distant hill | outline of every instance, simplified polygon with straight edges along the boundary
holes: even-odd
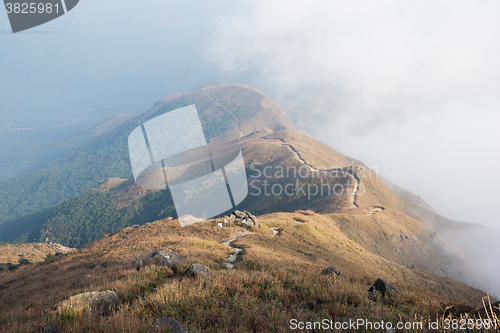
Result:
[[[215,138],[235,139],[259,129],[274,131],[286,129],[296,131],[296,127],[276,103],[258,90],[242,85],[232,85],[219,87],[210,87],[187,93],[171,95],[159,102],[149,111],[126,121],[80,147],[74,149],[50,162],[42,168],[28,174],[6,180],[0,183],[0,223],[49,208],[97,187],[101,180],[113,177],[128,178],[132,176],[128,154],[127,139],[132,130],[145,121],[164,113],[187,105],[196,104],[208,142]]]
[[[495,282],[498,265],[488,264],[489,248],[497,249],[494,240],[498,232],[489,228],[450,221],[436,214],[424,200],[378,176],[366,168],[363,163],[347,156],[301,133],[276,103],[257,90],[242,85],[203,88],[193,92],[172,95],[155,104],[153,109],[124,123],[84,146],[51,163],[47,168],[0,184],[4,201],[0,201],[1,212],[7,222],[0,226],[0,240],[14,242],[55,242],[74,247],[81,247],[108,234],[112,234],[128,226],[145,223],[168,217],[177,218],[169,190],[160,191],[144,190],[133,183],[128,157],[127,138],[131,131],[146,120],[174,109],[195,103],[198,109],[207,140],[212,146],[212,156],[215,163],[223,164],[231,160],[240,149],[243,153],[249,184],[249,196],[237,207],[259,215],[280,212],[294,212],[299,209],[310,210],[320,214],[342,214],[342,231],[374,253],[392,261],[456,279],[499,295],[500,291]],[[332,191],[338,186],[344,190],[338,193]],[[179,178],[185,170],[179,167]],[[489,239],[488,244],[480,239]],[[321,193],[321,188],[329,193]]]

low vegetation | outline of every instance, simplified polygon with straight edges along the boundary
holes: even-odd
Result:
[[[232,244],[244,250],[233,270],[227,270],[222,262],[234,251],[222,245],[224,241],[246,233],[246,229],[232,225],[225,229],[216,227],[219,220],[180,229],[176,220],[162,220],[139,227],[130,227],[89,244],[77,253],[56,260],[50,264],[39,263],[21,267],[16,271],[0,273],[0,322],[4,319],[2,332],[38,332],[48,325],[62,325],[66,332],[148,332],[154,318],[167,316],[175,318],[190,332],[277,332],[290,331],[290,320],[309,321],[332,320],[336,322],[359,318],[375,321],[408,322],[421,321],[425,323],[438,319],[467,317],[474,314],[481,306],[484,293],[459,282],[390,261],[370,251],[350,239],[331,222],[333,217],[306,212],[272,214],[258,217],[260,226]],[[122,301],[122,309],[110,317],[92,317],[77,312],[43,315],[44,310],[70,296],[89,291],[114,290]],[[179,253],[186,261],[175,273],[167,267],[149,266],[138,271],[132,267],[131,260],[136,256],[157,249],[164,249]],[[369,294],[368,290],[379,276],[391,282],[401,291],[399,297],[385,297]],[[206,279],[179,279],[189,264],[196,262],[206,265],[212,269],[214,277]],[[323,269],[334,264],[347,275],[348,279],[337,279],[319,274]],[[92,276],[82,284],[70,289],[69,284],[87,275]],[[272,235],[271,227],[281,227],[280,235]],[[310,260],[309,253],[314,253],[318,259]],[[324,235],[323,230],[329,230],[330,234]]]

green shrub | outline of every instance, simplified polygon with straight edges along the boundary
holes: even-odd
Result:
[[[45,257],[45,262],[47,263],[51,263],[57,260],[58,258],[58,257],[52,254],[47,254],[46,259]]]

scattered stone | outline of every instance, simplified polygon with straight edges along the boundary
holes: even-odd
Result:
[[[63,327],[61,326],[48,326],[44,329],[43,333],[59,333],[63,331]]]
[[[159,250],[146,253],[135,258],[132,262],[133,266],[138,270],[146,266],[153,265],[161,266],[165,266],[171,268],[176,274],[177,265],[185,261],[177,253],[171,252],[164,250]]]
[[[342,278],[344,279],[348,277],[347,276],[334,266],[330,266],[330,267],[324,269],[321,273],[322,275],[326,275],[334,277],[335,279]]]
[[[258,228],[259,226],[256,217],[249,212],[247,211],[240,211],[236,210],[230,215],[229,220],[232,221],[234,220],[237,225],[248,227],[254,227]],[[230,217],[234,215],[234,218]]]
[[[282,230],[282,228],[271,228],[271,231],[273,235],[281,236],[280,235],[280,234]]]
[[[313,254],[306,254],[307,257],[312,261],[317,261],[317,256]]]
[[[369,292],[374,292],[372,293],[381,292],[384,297],[386,293],[390,296],[396,296],[399,294],[399,290],[391,284],[380,277],[375,283],[369,290]]]
[[[85,276],[70,284],[70,288],[74,288],[79,286],[83,284],[85,282],[91,278],[91,275],[85,275]]]
[[[108,290],[101,292],[89,292],[73,296],[66,300],[54,305],[50,308],[45,310],[46,313],[58,311],[64,311],[68,309],[73,309],[77,311],[103,316],[109,316],[118,310],[121,302],[117,294],[114,291]]]
[[[182,278],[187,277],[192,277],[196,278],[201,277],[208,277],[212,276],[212,273],[210,269],[206,266],[198,263],[193,263],[195,264],[190,265],[188,269],[186,270],[182,276]]]
[[[179,322],[172,318],[167,317],[163,317],[161,318],[155,319],[152,325],[152,328],[154,332],[165,331],[172,333],[187,333],[189,332],[185,329],[183,327]]]

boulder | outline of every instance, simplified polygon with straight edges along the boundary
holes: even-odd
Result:
[[[48,326],[44,329],[43,333],[58,333],[63,332],[63,327],[61,326]]]
[[[85,313],[103,316],[109,316],[118,310],[121,302],[119,298],[115,292],[110,290],[100,292],[89,292],[73,296],[53,306],[44,312],[48,313],[57,311],[61,312],[66,310],[73,309],[80,312]]]
[[[330,266],[330,267],[324,269],[321,273],[322,275],[326,275],[334,277],[335,279],[342,278],[347,278],[347,276],[334,266]]]
[[[235,210],[232,215],[236,216],[236,217],[241,219],[246,217],[246,214],[243,212],[236,210]]]
[[[74,288],[79,286],[83,284],[83,283],[91,278],[91,275],[87,275],[83,277],[70,284],[70,288]]]
[[[382,294],[384,297],[386,293],[390,296],[396,296],[399,294],[399,290],[391,284],[380,277],[375,283],[368,291],[374,293],[378,292]]]
[[[182,276],[182,278],[187,277],[192,277],[196,278],[201,277],[210,277],[212,274],[211,270],[207,266],[197,263],[196,263],[189,266]]]
[[[236,210],[228,217],[229,221],[233,221],[238,225],[248,227],[254,227],[258,228],[259,227],[258,222],[256,217],[249,212],[247,211],[240,211]]]
[[[179,322],[172,318],[167,317],[163,317],[161,318],[155,319],[152,325],[152,331],[155,332],[160,332],[181,333],[187,333],[189,332],[185,329],[183,327]]]
[[[135,258],[132,262],[133,266],[138,270],[146,266],[153,265],[161,266],[165,266],[171,268],[175,273],[177,269],[177,265],[185,261],[177,253],[171,252],[164,250],[159,250],[146,253]]]

